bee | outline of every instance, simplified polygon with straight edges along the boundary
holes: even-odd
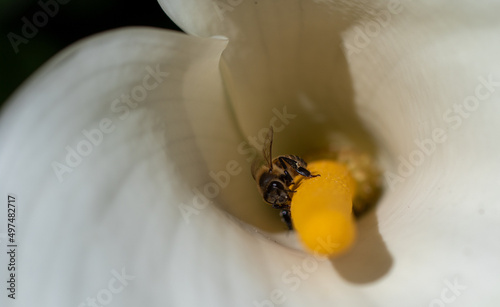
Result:
[[[281,210],[280,215],[283,222],[287,225],[288,229],[292,230],[293,228],[290,209],[292,196],[296,189],[298,182],[294,181],[298,176],[310,178],[320,176],[320,175],[312,175],[307,168],[307,164],[301,157],[294,155],[281,155],[273,159],[272,155],[273,129],[271,126],[266,137],[263,148],[263,156],[254,160],[251,170],[253,177],[257,184],[259,191],[265,202],[269,203],[273,208]]]

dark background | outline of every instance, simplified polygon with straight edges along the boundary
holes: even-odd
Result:
[[[166,15],[156,0],[135,1],[129,0],[63,0],[68,4],[60,4],[55,0],[0,0],[0,109],[7,98],[39,67],[58,52],[79,39],[107,30],[127,26],[150,26],[181,31]],[[18,44],[18,52],[16,53],[9,40],[8,33],[13,33],[22,36],[23,16],[31,21],[37,12],[44,11],[38,1],[46,3],[58,3],[59,11],[52,17],[48,17],[48,21],[44,27],[38,27],[38,33],[25,44]]]

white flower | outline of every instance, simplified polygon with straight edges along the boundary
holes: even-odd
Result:
[[[496,306],[500,300],[496,286],[500,281],[500,247],[495,236],[500,232],[499,191],[499,127],[500,67],[496,2],[455,1],[452,7],[433,2],[293,1],[208,0],[159,1],[167,12],[189,35],[145,28],[132,28],[104,33],[73,45],[45,65],[11,98],[0,119],[0,194],[4,200],[1,225],[7,224],[7,194],[16,196],[16,301],[22,306],[446,306]],[[268,232],[281,227],[274,211],[262,204],[249,172],[246,137],[254,137],[273,120],[284,128],[277,136],[276,152],[301,152],[323,145],[331,132],[341,132],[366,149],[375,151],[385,169],[386,192],[375,210],[359,222],[359,241],[351,253],[329,262],[279,244],[231,217],[235,216]],[[5,269],[11,257],[2,252],[1,265]],[[203,206],[204,196],[214,204]],[[294,241],[291,234],[283,240]]]

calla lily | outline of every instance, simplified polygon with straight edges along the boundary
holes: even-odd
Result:
[[[16,299],[21,306],[306,306],[496,306],[500,301],[496,287],[500,282],[500,247],[494,235],[500,232],[498,161],[500,73],[497,3],[454,2],[452,7],[433,2],[365,1],[159,1],[166,12],[189,35],[147,28],[131,28],[108,32],[83,40],[60,53],[27,81],[9,101],[0,120],[0,161],[2,212],[7,212],[7,196],[16,197]],[[375,209],[358,221],[358,241],[350,253],[328,261],[303,251],[292,233],[284,233],[274,210],[263,205],[250,174],[251,143],[259,144],[260,136],[270,124],[276,125],[276,152],[301,154],[326,146],[331,136],[341,134],[354,145],[376,156],[384,171],[385,193]],[[2,266],[6,268],[12,256],[2,253]]]

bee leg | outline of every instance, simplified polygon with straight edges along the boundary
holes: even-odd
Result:
[[[274,209],[288,210],[290,209],[290,205],[286,203],[278,203],[276,202],[271,204]]]
[[[283,180],[289,184],[291,184],[293,183],[293,179],[292,177],[287,170],[288,168],[286,161],[284,157],[279,157],[278,159],[282,168],[283,168],[284,173]]]
[[[293,227],[291,217],[291,213],[289,209],[284,209],[280,211],[280,215],[282,220],[287,226],[289,230],[293,230]]]
[[[296,169],[297,173],[298,173],[303,176],[311,178],[313,177],[317,177],[321,175],[317,174],[318,175],[312,175],[309,170],[305,169],[307,168],[300,167]]]
[[[310,171],[303,167],[298,165],[297,162],[289,158],[284,157],[280,157],[279,159],[283,168],[285,169],[285,173],[288,174],[286,171],[286,167],[285,162],[289,165],[299,174],[305,177],[309,177],[310,178],[320,176],[319,174],[317,175],[312,175],[310,172]],[[291,180],[291,175],[290,178]]]
[[[303,178],[300,178],[296,184],[294,181],[292,188],[287,191],[287,192],[294,193],[295,193],[300,185],[301,185],[302,181],[301,179]]]
[[[272,208],[277,209],[283,209],[284,211],[284,208],[287,208],[283,205],[279,204],[272,204]]]

